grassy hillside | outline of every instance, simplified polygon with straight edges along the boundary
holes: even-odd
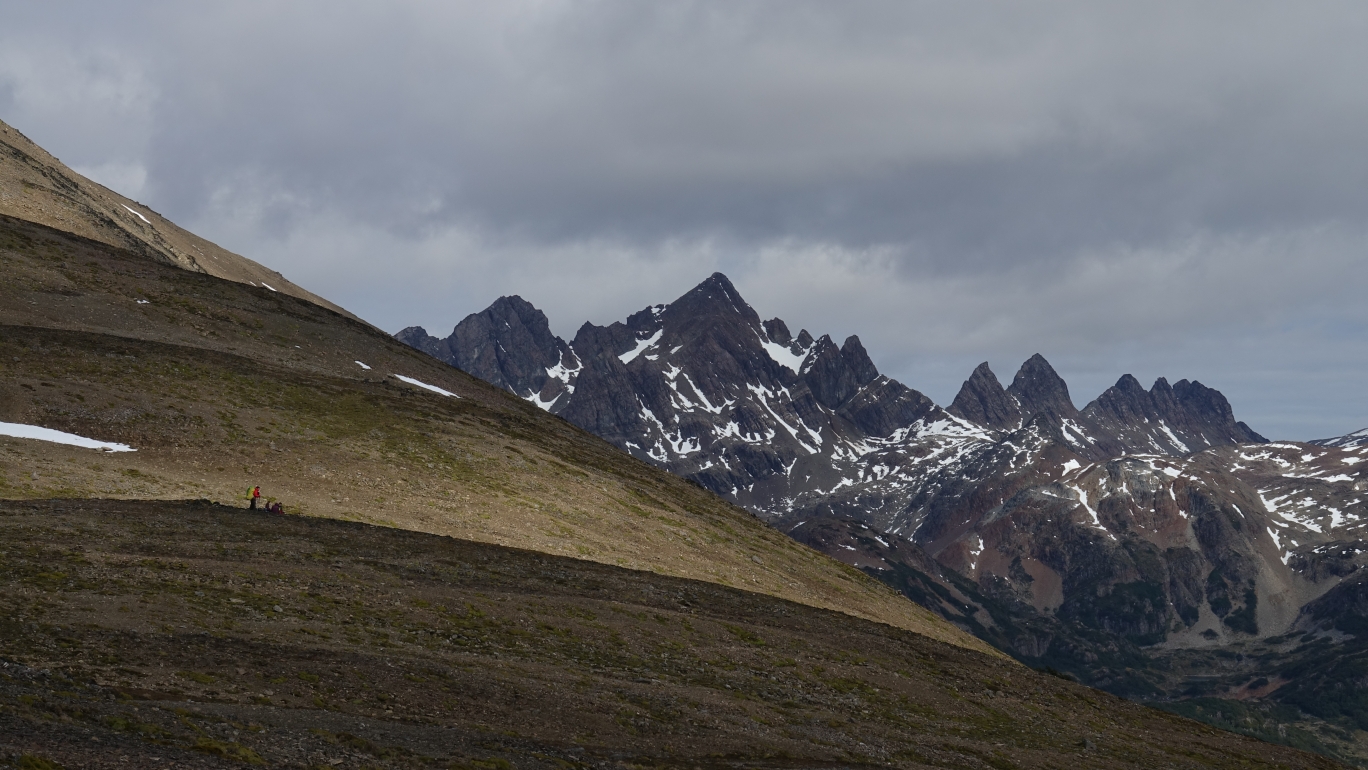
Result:
[[[991,649],[869,578],[789,540],[713,495],[625,455],[597,438],[400,343],[362,323],[295,297],[182,269],[35,224],[0,218],[0,421],[33,424],[131,445],[137,452],[108,454],[22,439],[0,438],[0,497],[203,498],[238,506],[253,483],[297,514],[363,521],[577,557],[734,586],[877,620],[971,648]],[[396,373],[461,395],[448,397],[402,382]]]
[[[151,209],[79,175],[10,126],[0,120],[0,214],[35,223],[144,256],[155,261],[255,286],[263,285],[346,314],[344,310],[290,282],[281,275],[181,228]]]
[[[1332,761],[1206,727],[1004,661],[883,625],[723,586],[484,544],[360,524],[166,502],[44,501],[0,504],[0,756],[77,767],[413,767],[514,768],[643,767],[899,767],[1330,768]]]

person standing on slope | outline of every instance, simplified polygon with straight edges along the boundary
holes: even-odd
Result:
[[[248,496],[250,500],[249,509],[256,510],[257,508],[258,501],[261,495],[259,486],[254,486],[249,492]]]

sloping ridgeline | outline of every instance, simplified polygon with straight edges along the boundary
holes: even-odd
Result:
[[[462,321],[445,341],[411,327],[398,338],[479,375],[644,459],[705,485],[816,548],[881,579],[960,626],[1035,666],[1056,668],[1119,694],[1142,699],[1213,697],[1270,709],[1262,735],[1278,741],[1313,730],[1332,750],[1356,754],[1357,705],[1364,694],[1316,675],[1291,688],[1289,673],[1355,657],[1354,642],[1334,628],[1344,610],[1310,609],[1362,566],[1366,448],[1347,437],[1322,446],[1268,441],[1238,419],[1223,394],[1196,381],[1159,379],[1147,390],[1130,374],[1079,410],[1064,381],[1041,355],[1027,360],[1005,388],[986,363],[976,368],[948,409],[878,372],[859,340],[793,335],[781,319],[762,321],[724,276],[714,275],[671,304],[653,306],[605,328],[586,323],[569,344],[552,335],[543,313],[511,296]]]

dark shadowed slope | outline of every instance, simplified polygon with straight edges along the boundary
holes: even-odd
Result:
[[[269,516],[210,506],[166,503],[56,501],[0,504],[0,603],[6,622],[0,649],[0,753],[53,760],[69,767],[241,767],[424,768],[712,767],[1331,768],[1331,761],[1205,727],[1006,662],[886,626],[734,589],[526,551],[342,522]]]

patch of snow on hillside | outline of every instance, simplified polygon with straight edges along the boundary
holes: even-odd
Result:
[[[448,397],[461,398],[458,395],[440,388],[403,375],[395,374],[393,376],[400,380],[409,384],[435,392]]]
[[[366,370],[371,370],[372,367],[358,360],[353,362],[361,367]]]
[[[150,220],[141,213],[125,205],[121,204],[128,211],[136,216],[144,222],[150,225],[151,224]]]
[[[263,281],[260,286],[262,286],[273,292],[274,292],[278,293],[276,289],[267,284]]]
[[[1324,478],[1323,481],[1332,483],[1341,482],[1351,482],[1355,480],[1354,477],[1343,474]]]
[[[549,400],[542,400],[540,392],[532,392],[523,398],[543,410],[549,412],[551,408],[559,398],[558,396]]]
[[[657,331],[650,337],[643,340],[638,340],[636,347],[632,350],[617,356],[624,365],[629,363],[636,358],[643,352],[657,343],[660,339],[663,333],[663,329]]]
[[[1342,524],[1345,519],[1344,514],[1339,509],[1329,506],[1325,506],[1325,510],[1329,511],[1332,518],[1330,526],[1331,529],[1336,529]]]
[[[1296,511],[1290,510],[1283,510],[1281,507],[1284,501],[1291,497],[1291,493],[1270,499],[1265,497],[1265,491],[1255,490],[1261,501],[1269,512],[1278,516],[1286,521],[1296,524],[1319,534],[1323,532],[1322,527],[1309,516],[1298,516]],[[1287,506],[1296,505],[1304,509],[1315,507],[1315,502],[1310,496],[1291,503]]]
[[[66,445],[112,452],[131,452],[136,450],[125,444],[100,441],[65,432],[32,425],[0,422],[0,436],[37,440]]]
[[[1062,469],[1062,474],[1066,474],[1081,467],[1081,463],[1075,459],[1070,459],[1063,464]]]
[[[982,539],[976,536],[974,540],[974,544],[970,549],[970,563],[969,567],[971,571],[976,569],[978,557],[983,552],[983,543]]]
[[[990,433],[981,427],[952,416],[948,419],[942,419],[921,425],[914,433],[918,436],[939,436],[987,439],[991,438]]]
[[[553,367],[549,367],[545,370],[548,377],[560,381],[565,385],[568,392],[572,394],[574,393],[573,377],[584,368],[582,362],[579,367],[572,369],[565,367],[563,363],[558,363]]]
[[[1111,539],[1116,540],[1116,537],[1111,533],[1100,523],[1100,519],[1097,513],[1089,503],[1087,493],[1079,487],[1075,486],[1068,487],[1073,490],[1078,497],[1078,501],[1085,509],[1089,514],[1092,519],[1093,526],[1104,533]]]
[[[808,356],[810,349],[804,349],[801,355],[793,352],[784,346],[761,338],[760,342],[762,347],[772,360],[796,373],[799,373],[803,362]]]
[[[1289,552],[1285,552],[1280,540],[1279,535],[1270,527],[1266,527],[1266,530],[1274,542],[1279,552],[1283,554],[1281,557],[1281,561],[1286,565],[1290,559],[1291,553]]]
[[[705,395],[691,379],[687,373],[682,376],[702,402],[704,410],[712,414],[720,414],[724,409],[733,405],[736,400],[727,400],[720,406],[714,406]]]
[[[1080,425],[1069,419],[1063,419],[1062,424],[1064,438],[1072,443],[1079,443],[1074,441],[1069,437],[1068,432],[1071,431],[1078,436],[1087,442],[1095,444],[1097,439],[1087,434]]]
[[[811,454],[815,454],[820,450],[810,446],[799,437],[797,430],[780,417],[770,405],[767,399],[776,395],[762,386],[747,384],[746,388],[756,395],[761,404],[775,421],[779,423],[791,436],[798,443]]]
[[[1165,423],[1160,419],[1160,427],[1172,444],[1177,447],[1181,451],[1186,453],[1191,451],[1187,445],[1181,441]]]
[[[700,450],[701,446],[697,438],[686,438],[682,436],[682,432],[677,431],[673,434],[667,431],[662,422],[654,415],[653,411],[646,407],[638,399],[643,419],[654,423],[664,440],[670,444],[670,448],[677,456],[684,456]],[[661,449],[662,456],[656,459],[665,461],[664,448],[657,442],[656,447]],[[656,457],[653,450],[651,456]]]
[[[142,299],[138,299],[137,301],[136,299],[136,304],[140,304],[141,305],[146,304],[150,304],[150,302],[146,300]]]

